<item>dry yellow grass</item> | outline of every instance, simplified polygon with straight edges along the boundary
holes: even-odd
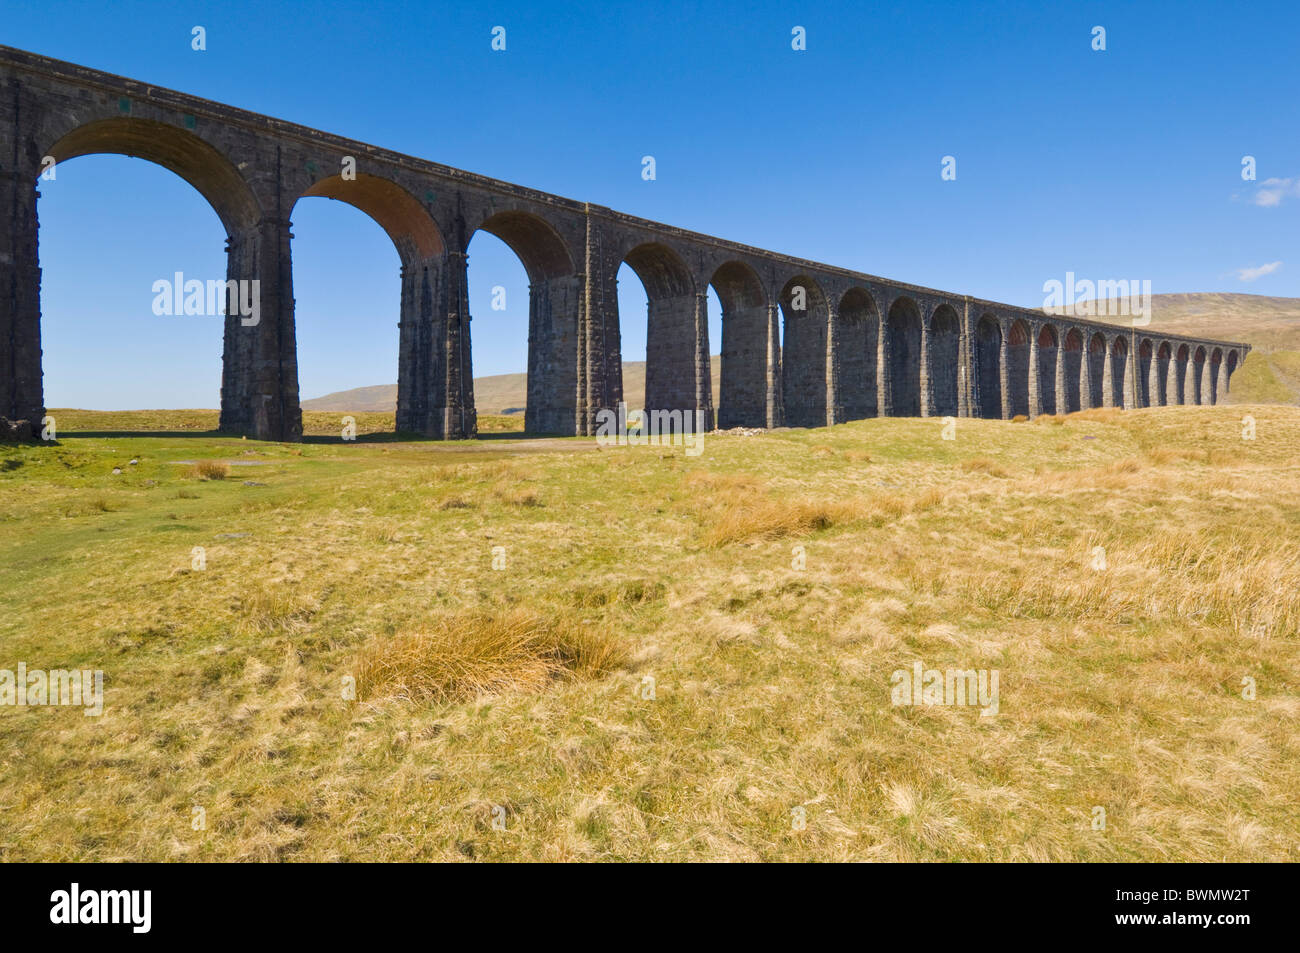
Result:
[[[437,617],[418,629],[375,638],[361,653],[356,664],[357,699],[364,701],[393,697],[415,702],[448,703],[508,692],[537,692],[560,678],[591,678],[607,673],[627,656],[624,646],[607,632],[584,624],[581,620],[516,608],[511,610],[478,610]]]
[[[204,437],[69,437],[62,446],[6,449],[0,473],[0,633],[12,664],[104,668],[104,716],[47,708],[0,708],[0,857],[6,860],[439,860],[1300,861],[1300,689],[1300,408],[1178,407],[1074,416],[1043,427],[963,419],[947,441],[937,420],[872,420],[817,430],[709,437],[698,459],[666,448],[591,449],[569,439],[538,450],[502,442],[276,446]],[[996,669],[1003,679],[997,717],[959,706],[893,706],[890,675],[919,661],[929,668]],[[236,455],[254,449],[253,480],[191,481],[170,461]],[[361,670],[361,704],[340,691]],[[514,504],[512,491],[535,492],[544,506]],[[208,829],[191,829],[192,806],[206,808]],[[1256,418],[1257,440],[1241,439],[1244,413]],[[1107,829],[1091,829],[1094,808],[1106,808]],[[192,567],[194,547],[206,548],[206,568]]]
[[[223,480],[229,477],[231,469],[229,464],[223,461],[213,460],[202,460],[189,467],[186,472],[189,477],[201,480]]]

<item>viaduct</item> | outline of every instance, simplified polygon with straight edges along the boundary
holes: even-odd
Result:
[[[101,152],[149,159],[184,178],[209,201],[227,231],[227,280],[258,280],[260,322],[246,327],[233,307],[225,318],[220,427],[225,431],[273,441],[301,439],[291,259],[291,214],[303,197],[326,197],[349,203],[372,217],[389,234],[401,257],[397,429],[439,439],[476,435],[466,270],[468,242],[479,229],[501,238],[521,260],[530,280],[526,429],[532,433],[594,434],[597,412],[623,399],[616,275],[624,262],[640,277],[648,296],[646,409],[699,410],[718,427],[820,426],[874,416],[1030,417],[1088,408],[1217,403],[1249,346],[1077,319],[924,288],[758,249],[522,187],[95,70],[0,45],[0,416],[37,421],[43,416],[37,202],[40,174],[50,163]],[[720,401],[713,408],[706,296],[712,285],[722,306]]]

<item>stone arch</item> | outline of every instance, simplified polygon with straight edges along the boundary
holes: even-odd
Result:
[[[1145,338],[1140,341],[1136,368],[1135,393],[1136,407],[1146,407],[1158,405],[1158,398],[1153,397],[1150,386],[1151,378],[1152,363],[1155,359],[1155,351],[1152,340]]]
[[[1082,393],[1081,389],[1084,369],[1084,339],[1082,333],[1076,328],[1071,328],[1066,334],[1063,344],[1063,388],[1065,405],[1060,412],[1073,413],[1082,409]]]
[[[1002,332],[995,315],[985,313],[977,322],[974,345],[978,399],[977,416],[987,419],[1002,419],[1001,367],[1000,369]]]
[[[841,415],[837,414],[836,420],[853,420],[870,418],[878,416],[877,366],[880,325],[879,311],[871,294],[859,286],[844,292],[837,309],[837,340],[833,357],[836,371],[837,401]]]
[[[718,425],[722,428],[767,426],[768,316],[767,294],[759,277],[748,264],[733,260],[724,263],[715,270],[710,280],[721,306],[721,357]]]
[[[1224,375],[1223,386],[1225,393],[1230,392],[1230,383],[1232,374],[1235,372],[1238,366],[1239,359],[1237,350],[1231,348],[1227,353],[1225,363],[1225,371]]]
[[[922,320],[920,310],[915,301],[909,297],[903,296],[894,300],[889,310],[886,328],[886,348],[888,356],[889,378],[890,415],[896,417],[919,417],[922,413],[921,384],[920,380]]]
[[[1120,334],[1115,336],[1110,352],[1111,366],[1111,379],[1112,389],[1111,394],[1112,406],[1121,409],[1125,408],[1125,390],[1129,345],[1124,335]]]
[[[532,283],[570,276],[576,271],[570,250],[557,231],[543,218],[533,213],[516,210],[505,210],[492,215],[479,224],[474,231],[481,230],[493,235],[509,246],[523,265]]]
[[[632,248],[623,259],[641,281],[647,296],[646,374],[644,411],[683,412],[712,409],[709,379],[706,305],[703,289],[697,290],[695,279],[682,257],[667,244],[647,241]],[[704,367],[698,367],[700,351],[704,354]]]
[[[1219,392],[1219,375],[1222,365],[1223,353],[1221,348],[1215,347],[1210,354],[1210,372],[1209,376],[1210,390],[1209,404],[1217,405],[1222,397]]]
[[[1057,354],[1060,344],[1059,335],[1054,324],[1044,323],[1040,328],[1037,341],[1038,355],[1038,371],[1037,384],[1039,401],[1042,413],[1052,415],[1058,413],[1056,397]]]
[[[295,200],[294,209],[302,198],[321,197],[340,201],[359,209],[379,224],[391,238],[403,263],[409,264],[440,257],[446,252],[443,237],[435,221],[426,208],[404,188],[385,178],[359,173],[354,180],[346,180],[337,175],[319,180],[306,190]]]
[[[959,408],[959,395],[958,376],[960,341],[960,319],[957,312],[950,304],[940,304],[931,315],[927,345],[929,386],[933,401],[932,411],[935,416],[957,416]]]
[[[1007,337],[1007,358],[1006,379],[1008,395],[1009,411],[1011,416],[1022,415],[1027,417],[1030,413],[1028,380],[1029,374],[1030,330],[1028,324],[1022,319],[1016,319],[1010,326]]]
[[[1095,332],[1089,340],[1087,359],[1087,368],[1091,408],[1104,407],[1104,390],[1105,368],[1107,349],[1105,337],[1101,332]]]
[[[1208,402],[1208,394],[1203,386],[1203,377],[1206,361],[1206,350],[1204,346],[1198,346],[1193,353],[1192,364],[1192,398],[1189,402],[1200,406]]]
[[[809,275],[797,275],[785,283],[779,298],[783,317],[784,329],[782,341],[782,387],[785,424],[792,427],[818,427],[827,425],[827,389],[826,384],[828,308],[825,296],[819,284]]]
[[[1156,370],[1157,384],[1153,402],[1158,402],[1158,406],[1166,406],[1172,402],[1169,376],[1172,357],[1172,350],[1168,341],[1161,341],[1156,351]]]
[[[262,216],[261,208],[251,187],[233,163],[213,146],[193,132],[165,122],[123,116],[92,121],[66,132],[43,152],[59,163],[91,154],[116,154],[144,159],[168,169],[192,185],[213,207],[230,236],[257,224]]]
[[[529,282],[528,342],[525,408],[525,430],[531,433],[572,433],[579,429],[574,404],[578,388],[578,329],[583,286],[567,243],[547,220],[532,212],[510,209],[490,214],[472,231],[466,244],[479,231],[492,235],[507,246],[523,266]],[[615,340],[614,353],[619,351]]]
[[[1187,344],[1182,344],[1177,349],[1175,361],[1175,379],[1176,403],[1180,405],[1192,403],[1192,392],[1189,392],[1187,385],[1187,377],[1190,359],[1190,350]]]

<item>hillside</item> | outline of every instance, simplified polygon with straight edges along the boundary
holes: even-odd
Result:
[[[475,402],[478,414],[522,414],[526,403],[526,373],[516,373],[475,378]],[[303,410],[345,412],[372,411],[393,412],[396,406],[396,384],[366,387],[334,393],[302,402]],[[630,409],[641,408],[644,401],[645,379],[645,362],[624,362],[623,367],[625,399]],[[720,386],[720,356],[714,355],[712,359],[712,385],[715,407],[718,401]]]
[[[0,456],[0,632],[9,658],[106,669],[103,716],[16,705],[3,711],[6,756],[0,758],[0,848],[6,861],[442,861],[465,860],[1096,861],[1279,862],[1297,859],[1296,685],[1300,685],[1300,408],[1252,406],[1261,439],[1243,442],[1236,409],[1203,407],[1092,411],[1025,424],[966,419],[950,442],[927,419],[868,420],[832,428],[709,436],[699,457],[659,446],[602,448],[587,439],[276,443],[209,435],[62,436],[58,446],[8,446]],[[985,704],[905,705],[891,692],[898,674],[915,668],[1001,673]],[[158,426],[177,433],[194,423],[185,413]],[[1106,831],[1090,829],[1097,806],[1107,810]],[[206,810],[207,830],[191,828],[194,806]],[[1258,695],[1242,696],[1243,676],[1258,680]],[[510,561],[494,570],[495,545]]]

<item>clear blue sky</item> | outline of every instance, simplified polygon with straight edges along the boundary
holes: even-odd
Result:
[[[1043,282],[1072,271],[1083,278],[1150,278],[1155,292],[1218,291],[1300,296],[1299,4],[1294,3],[860,3],[556,4],[554,9],[505,3],[73,3],[0,1],[0,41],[562,195],[743,242],[915,283],[1031,306],[1041,306]],[[221,319],[154,317],[151,284],[179,270],[193,277],[224,277],[223,232],[215,214],[186,182],[141,160],[95,155],[63,164],[40,198],[47,404],[110,408],[217,406],[220,379]],[[310,198],[294,210],[294,278],[303,397],[396,379],[398,257],[379,225],[342,203]],[[526,359],[527,282],[522,267],[500,241],[480,234],[470,248],[475,374],[523,371]],[[645,359],[644,291],[626,268],[620,286],[625,361]],[[507,27],[507,51],[489,49],[495,25]],[[1241,180],[1244,155],[1257,157],[1257,182]],[[489,308],[493,285],[507,288],[505,312]],[[194,25],[207,29],[207,51],[190,50]],[[790,49],[795,25],[807,28],[807,51]],[[657,180],[642,180],[640,159],[657,158]],[[957,159],[956,180],[940,179],[945,154]],[[1095,25],[1106,27],[1106,52],[1091,50]],[[719,349],[715,300],[710,345]]]

